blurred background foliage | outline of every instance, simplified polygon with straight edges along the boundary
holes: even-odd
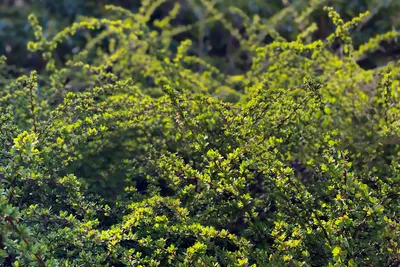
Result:
[[[218,11],[234,22],[234,26],[240,32],[243,28],[243,17],[232,11],[232,6],[240,9],[250,17],[259,16],[261,20],[270,22],[272,28],[289,41],[295,39],[298,34],[308,26],[315,22],[318,30],[313,34],[313,38],[318,39],[324,38],[332,32],[334,27],[322,9],[324,5],[332,6],[346,20],[356,16],[361,12],[370,11],[369,17],[353,33],[353,38],[356,47],[375,35],[382,34],[400,26],[400,1],[393,0],[256,0],[219,0],[212,1]],[[61,30],[83,17],[88,16],[102,17],[109,16],[103,6],[109,4],[121,6],[134,12],[141,6],[142,0],[3,0],[0,3],[0,54],[5,55],[9,64],[18,68],[33,69],[40,69],[44,67],[44,63],[39,55],[28,52],[26,48],[27,42],[33,38],[33,32],[29,25],[28,15],[33,12],[39,19],[44,31],[45,37],[51,37]],[[191,30],[175,36],[176,44],[172,44],[171,49],[175,48],[178,42],[187,38],[198,41],[193,52],[216,66],[233,74],[239,74],[248,64],[229,66],[230,58],[234,56],[238,49],[239,43],[229,31],[218,22],[200,23]],[[168,0],[153,13],[152,21],[165,16],[177,1],[181,4],[181,10],[176,19],[173,23],[177,25],[188,25],[200,21],[207,16],[207,9],[198,0]],[[388,62],[400,58],[400,46],[397,42],[383,43],[380,50],[359,60],[359,64],[364,68],[368,69],[383,65]],[[58,48],[57,53],[59,60],[64,61],[67,54],[79,51],[79,44],[88,40],[88,33],[81,33]],[[270,41],[267,34],[262,41]]]

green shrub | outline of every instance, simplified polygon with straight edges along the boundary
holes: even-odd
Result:
[[[317,25],[307,22],[293,41],[288,41],[266,21],[256,16],[250,18],[238,9],[231,9],[244,18],[244,31],[239,31],[210,1],[202,0],[208,15],[194,25],[178,26],[173,23],[180,11],[178,2],[163,19],[152,20],[152,14],[163,1],[144,1],[137,13],[109,5],[110,18],[85,18],[47,39],[35,15],[29,17],[36,36],[27,49],[42,56],[47,68],[13,78],[2,58],[2,89],[0,95],[0,138],[3,145],[0,160],[1,194],[0,255],[4,266],[383,266],[400,258],[399,194],[400,190],[400,62],[392,62],[373,70],[365,70],[357,64],[359,58],[379,49],[381,41],[397,40],[398,32],[394,30],[374,37],[358,48],[351,39],[352,30],[370,17],[366,12],[346,22],[331,7],[325,9],[336,28],[327,38],[315,41],[311,36]],[[220,59],[209,55],[200,55],[192,49],[194,40],[182,40],[175,49],[176,35],[200,27],[205,23],[220,23],[240,43],[236,56],[219,66]],[[66,62],[57,60],[57,47],[82,32],[90,36],[78,52],[71,54]],[[258,36],[266,31],[274,41],[267,43]],[[312,11],[300,18],[306,22]],[[338,44],[338,54],[331,47]],[[225,63],[234,69],[224,69]]]

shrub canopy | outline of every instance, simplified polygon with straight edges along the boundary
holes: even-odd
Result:
[[[373,36],[360,45],[353,42],[353,31],[371,19],[371,13],[351,14],[352,18],[345,20],[332,7],[323,8],[335,29],[324,38],[315,38],[314,33],[319,30],[312,18],[325,1],[310,1],[309,5],[299,7],[289,3],[274,16],[266,20],[246,9],[230,8],[231,16],[226,16],[219,5],[211,1],[188,1],[200,17],[192,24],[175,23],[182,14],[182,4],[178,1],[155,20],[154,16],[165,1],[147,1],[135,12],[116,6],[106,6],[107,16],[103,18],[85,17],[49,37],[35,15],[28,16],[35,38],[26,45],[29,51],[42,58],[45,67],[34,70],[15,71],[2,57],[0,102],[1,178],[0,264],[7,266],[385,266],[400,261],[400,160],[400,65],[395,60],[370,70],[360,67],[360,60],[380,49],[383,43],[395,43],[400,33],[394,29]],[[205,30],[215,27],[229,34],[233,50],[224,58],[208,51]],[[60,60],[57,49],[65,43],[76,41],[77,36],[86,36],[72,52]],[[287,37],[279,30],[289,13],[294,16],[292,36]]]

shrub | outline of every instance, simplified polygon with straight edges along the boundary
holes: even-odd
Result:
[[[378,49],[381,41],[397,40],[398,32],[394,30],[374,37],[358,48],[354,47],[351,35],[352,29],[369,17],[366,12],[346,22],[331,8],[325,8],[336,29],[327,38],[313,41],[310,36],[316,29],[315,24],[306,25],[294,41],[288,41],[256,16],[250,18],[234,8],[244,19],[244,31],[240,32],[208,1],[201,1],[209,15],[197,23],[221,23],[240,43],[237,54],[230,62],[236,71],[226,70],[211,56],[200,56],[191,50],[193,39],[182,40],[174,50],[174,36],[200,25],[175,26],[173,22],[179,12],[179,2],[163,19],[151,20],[152,13],[162,1],[144,1],[137,14],[116,6],[106,6],[111,13],[109,18],[83,18],[47,40],[36,17],[29,17],[36,36],[27,49],[41,55],[47,67],[16,78],[9,75],[8,66],[3,64],[2,76],[0,137],[3,146],[0,164],[1,193],[0,255],[4,266],[341,266],[382,266],[399,260],[400,224],[398,217],[400,184],[399,63],[393,62],[373,70],[365,70],[356,63],[359,58]],[[90,39],[64,62],[56,60],[56,47],[71,38],[78,32],[90,33]],[[267,30],[274,40],[270,44],[258,39],[259,34]],[[333,50],[333,45],[339,45],[341,49]],[[241,65],[243,55],[248,62]]]

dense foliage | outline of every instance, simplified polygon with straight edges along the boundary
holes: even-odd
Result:
[[[273,17],[265,19],[245,7],[229,9],[231,16],[226,16],[220,4],[208,0],[188,1],[200,17],[191,24],[182,24],[182,4],[178,1],[159,11],[165,0],[143,0],[137,12],[115,6],[106,6],[105,18],[84,17],[57,33],[48,36],[35,15],[28,16],[34,37],[26,48],[45,64],[32,71],[9,66],[5,57],[1,58],[0,137],[2,148],[0,158],[0,210],[0,264],[6,266],[386,266],[396,266],[400,260],[400,62],[392,61],[371,69],[360,68],[360,60],[378,51],[383,43],[396,44],[400,32],[394,28],[385,33],[372,35],[360,45],[354,41],[353,31],[371,19],[375,13],[350,14],[352,18],[344,19],[330,7],[321,8],[327,1],[306,1],[307,5],[294,6],[289,2]],[[227,55],[215,55],[208,48],[205,30],[216,28],[229,37],[235,45]],[[313,18],[316,11],[327,14],[334,29],[324,38],[315,38],[318,27]],[[58,49],[68,42],[77,42],[71,52],[60,59]],[[290,24],[292,33],[288,37],[278,28]],[[285,23],[289,14],[294,19]]]
[[[297,36],[309,26],[314,23],[317,29],[309,36],[315,39],[324,39],[334,30],[334,26],[322,9],[324,5],[333,7],[345,20],[349,20],[359,14],[368,10],[370,14],[351,32],[353,42],[356,47],[368,41],[369,37],[379,34],[383,34],[400,25],[398,13],[400,2],[395,0],[268,0],[212,0],[215,10],[226,19],[242,34],[246,29],[245,22],[240,14],[244,13],[251,18],[255,17],[264,24],[263,32],[259,32],[255,40],[260,41],[271,41],[276,37],[271,37],[270,33],[275,31],[290,41],[296,40]],[[0,4],[0,54],[7,56],[7,63],[28,69],[42,69],[45,63],[39,55],[26,50],[26,44],[32,38],[33,33],[29,26],[28,15],[34,13],[39,20],[46,38],[53,36],[64,28],[86,16],[103,17],[110,17],[109,13],[105,8],[105,4],[111,4],[125,8],[136,14],[141,6],[141,0],[1,0]],[[237,57],[237,48],[239,44],[235,38],[236,34],[212,19],[212,14],[200,0],[165,0],[151,14],[149,22],[166,17],[176,2],[180,4],[180,9],[171,23],[175,26],[194,24],[192,28],[172,36],[171,45],[175,48],[183,39],[190,39],[194,41],[192,49],[199,57],[209,56],[213,58],[214,64],[223,65],[223,69],[232,72],[243,72],[242,64],[236,64],[223,62],[232,57]],[[400,50],[398,44],[388,43],[383,43],[380,49],[359,59],[361,67],[372,68],[385,64],[388,60],[399,59]],[[65,55],[77,50],[91,36],[84,32],[78,32],[67,41],[60,44],[55,52],[54,57],[57,61],[65,61]],[[232,7],[240,9],[240,13],[234,11]]]

